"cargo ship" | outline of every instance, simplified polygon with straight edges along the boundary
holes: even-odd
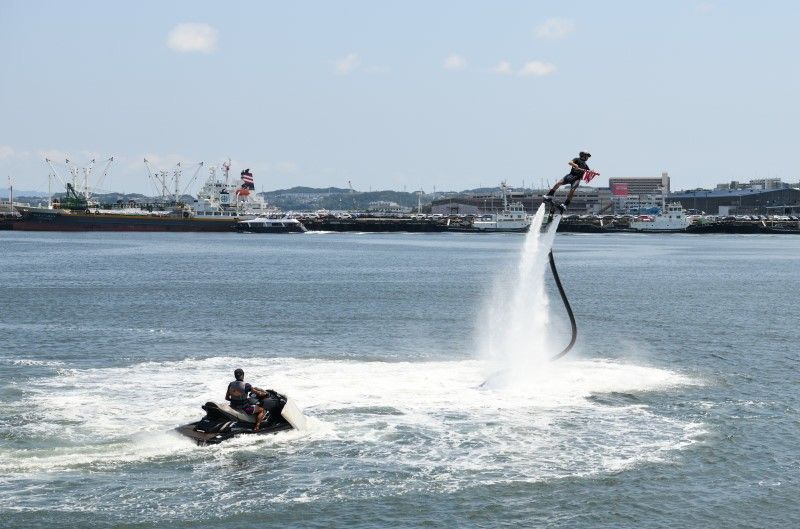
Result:
[[[199,217],[186,210],[177,210],[160,213],[121,213],[86,210],[72,210],[57,208],[41,208],[16,206],[19,216],[13,219],[5,221],[4,229],[30,231],[95,231],[166,232],[228,232],[235,231],[237,219],[228,217]]]
[[[230,161],[223,165],[224,181],[217,178],[215,168],[211,166],[209,178],[198,193],[198,198],[191,206],[180,201],[178,186],[179,171],[175,171],[175,193],[169,196],[165,192],[161,202],[143,207],[105,207],[93,201],[87,188],[78,191],[74,171],[72,182],[65,182],[66,193],[63,197],[50,199],[46,207],[14,205],[17,215],[1,220],[2,229],[33,231],[196,232],[235,232],[238,221],[278,212],[253,193],[255,189],[253,176],[249,169],[241,171],[240,182],[230,181],[229,177]],[[151,171],[151,177],[166,190],[165,171],[154,175]]]

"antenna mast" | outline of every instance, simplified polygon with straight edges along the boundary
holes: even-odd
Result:
[[[174,200],[176,203],[179,201],[180,191],[179,184],[180,186],[180,179],[182,171],[181,166],[181,162],[177,162],[176,168],[173,172],[174,182]]]
[[[225,178],[224,184],[227,185],[229,182],[229,173],[231,165],[231,160],[229,157],[226,163],[225,161],[222,165],[223,171]]]

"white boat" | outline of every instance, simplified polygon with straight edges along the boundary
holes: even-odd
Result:
[[[237,231],[245,233],[301,233],[307,231],[306,227],[297,219],[284,217],[279,218],[259,217],[238,222],[236,226]]]
[[[527,232],[531,224],[531,219],[527,214],[522,203],[516,202],[509,205],[507,201],[506,185],[504,181],[501,185],[503,196],[503,210],[499,213],[482,215],[474,220],[472,226],[474,230],[484,232]]]
[[[630,222],[630,227],[638,231],[647,232],[681,232],[686,231],[687,227],[691,224],[691,220],[686,214],[680,202],[674,202],[665,205],[657,215],[650,217],[646,220],[634,220]]]

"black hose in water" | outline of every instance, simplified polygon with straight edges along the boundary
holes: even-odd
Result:
[[[559,359],[566,355],[573,347],[577,338],[577,326],[575,318],[569,302],[559,277],[555,263],[552,250],[549,253],[549,261],[551,270],[561,298],[570,319],[572,336],[570,342],[562,351],[551,358],[552,361]]]

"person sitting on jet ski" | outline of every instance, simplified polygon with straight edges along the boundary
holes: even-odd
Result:
[[[259,431],[265,412],[264,408],[252,402],[249,394],[258,390],[256,396],[261,397],[257,394],[263,391],[252,387],[251,384],[244,382],[244,372],[240,367],[234,371],[235,381],[229,383],[225,397],[230,403],[231,407],[240,409],[249,415],[255,415],[255,422],[253,430],[255,432]]]
[[[572,159],[568,164],[571,168],[570,172],[558,181],[554,185],[543,198],[545,203],[552,206],[554,194],[560,186],[569,184],[571,186],[566,199],[563,203],[556,206],[561,214],[565,212],[585,173],[590,170],[586,162],[591,157],[590,153],[581,151],[577,158]]]
[[[253,394],[258,397],[261,408],[265,411],[267,426],[271,425],[279,419],[286,401],[282,396],[273,390],[268,389],[264,390],[254,387],[253,388]]]

